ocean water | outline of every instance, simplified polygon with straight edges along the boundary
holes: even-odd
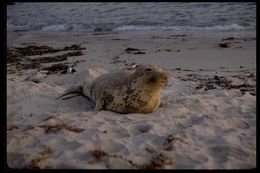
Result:
[[[201,3],[195,2],[181,3],[167,2],[161,3],[135,2],[121,3],[117,2],[111,3],[96,3],[92,2],[70,3],[17,3],[7,6],[7,31],[25,31],[72,32],[125,31],[149,31],[156,30],[161,31],[165,30],[170,31],[193,31],[210,32],[233,31],[256,30],[256,3],[250,2],[215,2]]]

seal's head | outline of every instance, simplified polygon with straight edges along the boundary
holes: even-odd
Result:
[[[162,87],[166,85],[168,80],[168,75],[164,70],[157,66],[153,65],[145,65],[147,66],[142,66],[138,68],[137,67],[136,73],[138,73],[142,78],[143,83],[148,86],[151,87],[161,88]]]

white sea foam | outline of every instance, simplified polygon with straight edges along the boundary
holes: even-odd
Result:
[[[191,30],[198,31],[223,31],[238,30],[249,29],[237,24],[229,24],[231,25],[227,25],[219,26],[221,25],[211,26],[200,27],[192,26],[141,26],[127,25],[118,27],[114,30],[119,31],[139,31],[144,30],[142,31],[151,30],[165,30],[182,31],[180,30],[189,31],[193,31]]]
[[[7,24],[7,31],[19,31],[23,30],[21,31],[28,30],[30,28],[28,24],[26,25],[16,25],[8,23]]]
[[[58,24],[60,25],[53,25],[44,27],[40,30],[45,31],[64,31],[68,30],[68,26],[67,26],[63,24]]]
[[[161,31],[165,30],[170,31],[238,31],[240,30],[251,29],[248,27],[241,26],[237,24],[229,24],[231,25],[226,25],[220,26],[222,25],[208,26],[203,27],[191,26],[157,26],[137,25],[126,25],[115,27],[116,28],[111,28],[111,30],[116,31]],[[88,27],[78,24],[58,24],[56,25],[44,26],[39,30],[42,31],[51,31],[55,32],[64,31],[71,31],[78,32],[76,31],[83,32],[91,32],[95,30],[94,26],[90,27],[89,25]],[[31,30],[31,24],[23,25],[19,25],[7,24],[7,30],[10,31]],[[105,29],[108,29],[106,25]],[[101,27],[97,27],[101,29],[103,28]],[[37,30],[37,28],[34,29]]]

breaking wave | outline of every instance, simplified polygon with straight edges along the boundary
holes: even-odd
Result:
[[[57,24],[57,25],[44,26],[41,28],[33,28],[29,25],[16,25],[8,24],[7,26],[7,30],[10,31],[43,31],[62,32],[67,31],[84,32],[105,31],[164,31],[162,30],[170,31],[235,31],[247,29],[251,29],[248,27],[241,26],[237,24],[233,24],[220,26],[221,25],[209,26],[200,27],[194,26],[155,26],[135,25],[127,25],[119,26],[114,28],[104,27],[99,27],[101,26],[96,27],[92,26],[93,27],[88,27],[80,25]]]

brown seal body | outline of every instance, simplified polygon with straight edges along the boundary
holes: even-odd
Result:
[[[71,87],[73,88],[68,90],[60,97],[73,93],[80,93],[89,98],[96,104],[95,109],[96,111],[103,110],[108,110],[113,111],[119,113],[151,113],[159,107],[160,103],[160,98],[161,90],[167,82],[168,78],[167,74],[160,68],[157,66],[151,65],[146,66],[142,66],[137,68],[135,72],[123,71],[118,71],[105,74],[97,78],[91,82],[86,82],[79,86]]]

